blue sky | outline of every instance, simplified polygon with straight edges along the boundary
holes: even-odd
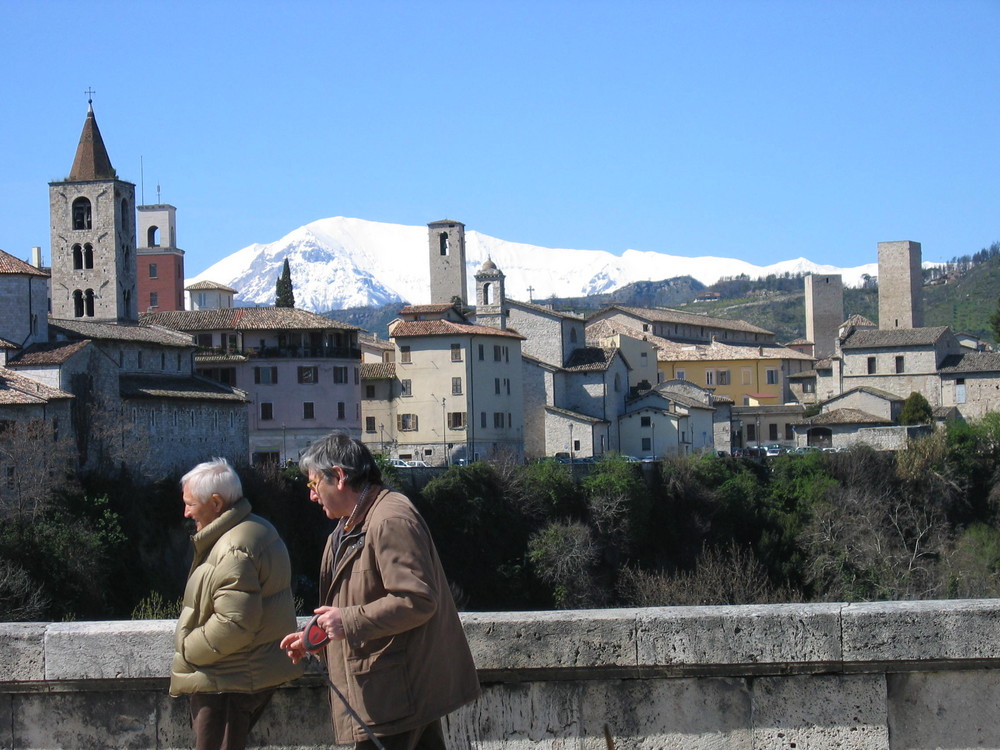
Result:
[[[629,1],[389,2],[61,2],[1,0],[0,57],[5,74],[0,85],[0,248],[26,259],[33,244],[49,250],[48,182],[67,176],[86,112],[86,88],[93,87],[96,116],[117,173],[137,185],[137,198],[174,204],[189,277],[247,244],[273,241],[304,223],[339,215],[415,226],[448,217],[496,238],[550,247],[738,257],[760,265],[801,256],[842,267],[875,262],[878,241],[921,241],[925,260],[946,260],[1000,241],[1000,95],[999,0],[656,2]]]

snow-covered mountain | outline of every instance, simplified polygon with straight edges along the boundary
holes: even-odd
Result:
[[[238,289],[237,305],[269,305],[274,303],[276,281],[286,257],[290,262],[296,306],[319,312],[361,306],[377,306],[401,302],[420,304],[429,303],[428,227],[388,224],[340,216],[312,222],[269,244],[255,244],[235,252],[185,282],[214,281]],[[547,248],[505,241],[467,229],[466,250],[470,299],[474,299],[474,274],[489,257],[506,276],[506,295],[522,300],[580,296],[608,292],[632,282],[690,276],[709,286],[723,276],[746,274],[752,278],[774,274],[814,272],[824,274],[841,274],[846,286],[859,286],[865,274],[877,276],[877,262],[848,269],[818,264],[801,257],[762,267],[736,259],[708,256],[690,258],[649,251],[627,250],[620,256],[604,251]]]

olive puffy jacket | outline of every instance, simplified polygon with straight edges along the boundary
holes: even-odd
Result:
[[[174,696],[193,693],[250,693],[270,688],[301,676],[304,667],[293,665],[278,645],[282,637],[297,629],[290,583],[290,563],[286,548],[274,527],[267,521],[251,513],[249,501],[241,499],[193,536],[194,556],[183,599],[183,607],[174,635],[175,653],[171,667],[170,694]]]

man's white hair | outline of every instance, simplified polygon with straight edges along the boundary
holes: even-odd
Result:
[[[186,489],[195,499],[202,503],[207,502],[213,494],[218,494],[223,500],[226,507],[230,507],[242,497],[242,486],[239,476],[225,458],[215,458],[197,465],[183,476],[180,483],[182,491]]]

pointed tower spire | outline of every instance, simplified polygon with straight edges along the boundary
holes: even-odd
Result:
[[[94,115],[92,104],[92,99],[88,99],[88,111],[73,164],[68,181],[77,181],[115,179],[117,175],[111,163]]]

